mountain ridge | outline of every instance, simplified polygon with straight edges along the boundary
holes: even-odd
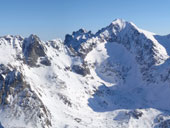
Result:
[[[26,38],[19,36],[12,36],[8,35],[0,38],[0,117],[0,126],[7,128],[18,127],[31,128],[49,128],[68,127],[72,128],[76,127],[87,128],[85,127],[94,128],[103,127],[112,128],[123,127],[127,128],[144,127],[148,128],[169,127],[170,111],[169,107],[170,103],[167,99],[170,91],[169,84],[170,79],[169,56],[169,48],[168,41],[170,44],[169,36],[160,36],[143,30],[139,28],[134,24],[121,19],[117,19],[109,25],[101,29],[94,34],[90,31],[83,29],[79,30],[67,35],[64,41],[57,39],[44,42],[37,36],[33,34]]]

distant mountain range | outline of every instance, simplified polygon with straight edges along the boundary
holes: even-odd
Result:
[[[101,29],[94,34],[90,31],[83,29],[74,32],[70,35],[66,35],[64,41],[58,39],[45,42],[35,35],[30,35],[27,39],[20,36],[14,36],[8,35],[0,38],[0,128],[90,128],[166,128],[170,127],[170,100],[168,99],[170,95],[170,35],[162,36],[140,29],[134,24],[121,19],[117,19],[109,25]]]

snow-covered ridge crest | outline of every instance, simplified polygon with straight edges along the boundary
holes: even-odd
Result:
[[[116,19],[108,26],[113,27],[115,27],[117,30],[114,30],[113,28],[113,32],[119,31],[119,32],[123,29],[128,25],[129,25],[133,26],[137,28],[138,27],[134,26],[136,25],[131,22],[128,22],[122,19]],[[116,28],[116,27],[117,27],[118,28]]]
[[[96,34],[92,35],[89,37],[85,36],[88,34],[86,33],[81,33],[81,37],[87,37],[83,40],[78,40],[74,35],[74,34],[69,36],[73,38],[69,38],[71,39],[65,41],[66,43],[64,44],[70,44],[67,46],[71,46],[73,47],[75,51],[84,55],[97,45],[97,42],[106,42],[104,41],[111,42],[116,42],[121,44],[125,47],[131,52],[136,55],[142,50],[143,52],[147,52],[146,50],[153,52],[149,54],[152,59],[155,59],[150,63],[157,65],[164,63],[165,61],[168,57],[168,55],[165,48],[156,40],[154,34],[143,30],[139,28],[134,24],[132,22],[128,22],[121,19],[115,19],[110,25],[103,28],[99,30]],[[153,55],[154,57],[154,58],[152,57]],[[142,55],[145,56],[147,55]]]

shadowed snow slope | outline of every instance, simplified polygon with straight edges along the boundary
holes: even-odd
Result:
[[[67,35],[64,42],[58,39],[45,42],[41,41],[36,35],[31,35],[27,38],[9,35],[0,38],[0,127],[9,128],[17,127],[30,128],[101,128],[155,128],[159,127],[163,128],[170,127],[170,100],[168,100],[170,92],[170,61],[169,57],[170,53],[170,40],[169,35],[165,36],[160,36],[150,32],[140,29],[132,23],[121,19],[117,19],[109,25],[103,28],[94,34],[84,29],[79,30]]]

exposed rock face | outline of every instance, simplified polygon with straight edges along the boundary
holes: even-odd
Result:
[[[24,82],[23,81],[22,77],[20,73],[15,71],[14,69],[13,71],[9,71],[6,75],[5,79],[1,81],[2,85],[1,83],[1,100],[0,104],[4,105],[8,104],[8,99],[7,101],[8,95],[14,95],[14,94],[19,92],[19,91],[24,89],[26,86]]]
[[[138,118],[142,117],[143,113],[142,112],[138,110],[133,110],[135,111],[131,111],[129,114],[136,119],[140,119]]]
[[[73,48],[77,51],[79,50],[80,46],[83,42],[85,42],[90,38],[94,36],[95,35],[90,32],[92,31],[87,31],[84,29],[80,29],[77,31],[72,33],[72,35],[67,34],[65,38],[65,41],[64,41],[66,45]]]
[[[73,65],[72,68],[73,71],[78,74],[85,76],[88,74],[90,74],[90,70],[88,68],[77,65]]]
[[[40,58],[40,63],[46,66],[51,66],[51,62],[50,61],[47,57],[42,57],[44,58]]]
[[[170,119],[166,119],[168,120],[163,121],[158,125],[154,128],[169,128],[170,126]]]
[[[15,118],[19,118],[22,116],[23,116],[25,121],[28,122],[31,120],[34,125],[40,123],[41,126],[45,127],[49,127],[51,124],[50,119],[50,115],[48,111],[44,105],[35,92],[31,90],[30,85],[25,82],[24,77],[21,73],[14,69],[15,70],[11,70],[7,67],[1,64],[0,69],[0,107],[2,107],[4,112],[7,111],[8,111],[8,115],[5,116],[7,116]],[[15,107],[18,106],[17,108]],[[32,109],[33,107],[33,111]]]
[[[23,43],[23,55],[24,53],[26,63],[31,66],[35,66],[37,65],[37,61],[39,57],[42,57],[43,58],[41,62],[39,63],[46,65],[46,66],[50,66],[50,62],[46,56],[45,52],[45,48],[44,48],[42,43],[39,38],[35,35],[31,35],[30,37],[25,39]]]

